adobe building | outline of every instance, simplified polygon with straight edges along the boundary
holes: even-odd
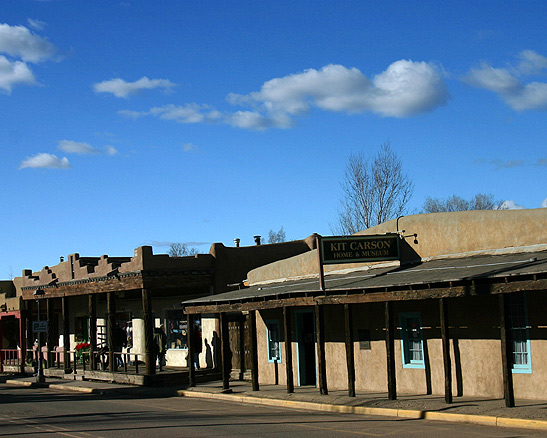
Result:
[[[2,371],[20,372],[22,370],[20,364],[18,347],[20,350],[22,336],[20,334],[25,332],[25,323],[24,312],[21,312],[21,297],[17,296],[15,287],[12,280],[0,281],[0,362],[2,365]]]
[[[17,345],[8,345],[18,350],[19,367],[23,369],[32,363],[39,343],[42,348],[46,375],[84,374],[88,378],[101,378],[101,372],[127,372],[127,363],[137,367],[136,373],[146,376],[155,375],[155,358],[153,348],[153,329],[163,326],[167,336],[166,366],[186,367],[188,362],[188,335],[192,327],[188,326],[180,304],[183,300],[220,293],[241,287],[248,271],[261,265],[311,250],[310,242],[301,240],[276,244],[245,247],[226,247],[221,243],[213,243],[209,253],[186,257],[173,257],[163,254],[154,254],[150,245],[137,248],[132,257],[82,257],[75,252],[54,266],[46,266],[39,271],[24,270],[22,276],[14,279],[16,295],[21,300],[24,317]],[[213,339],[218,331],[216,320],[205,317],[198,324],[201,332],[204,353],[208,347],[210,355],[203,354],[199,359],[201,366],[215,368]],[[146,383],[147,378],[127,378],[132,383]],[[81,362],[85,370],[76,370]]]
[[[505,398],[507,406],[514,406],[514,399],[545,399],[547,390],[547,209],[526,210],[474,211],[413,215],[392,220],[351,236],[321,239],[314,250],[251,270],[248,274],[248,288],[183,302],[189,321],[203,314],[219,314],[223,355],[223,386],[229,388],[230,350],[225,321],[235,314],[248,315],[252,388],[258,390],[261,384],[286,385],[288,393],[304,385],[315,385],[323,395],[330,389],[346,389],[351,397],[357,392],[385,392],[391,400],[399,393],[444,395],[449,404],[455,396]],[[399,250],[394,257],[390,250],[397,246]]]

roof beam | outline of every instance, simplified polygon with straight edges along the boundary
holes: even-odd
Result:
[[[338,290],[335,295],[331,289],[329,296],[321,291],[317,291],[311,296],[306,296],[309,292],[303,293],[304,296],[283,298],[281,294],[272,296],[272,300],[262,296],[260,301],[219,302],[208,304],[203,303],[186,305],[185,310],[187,314],[202,313],[213,313],[235,311],[264,310],[286,306],[292,307],[337,304],[354,304],[374,302],[382,302],[450,298],[490,294],[499,294],[526,291],[534,291],[547,290],[547,279],[540,279],[536,280],[518,280],[500,283],[478,282],[468,282],[464,284],[443,287],[428,285],[426,289],[405,289],[386,291],[383,287],[381,291],[353,290]]]

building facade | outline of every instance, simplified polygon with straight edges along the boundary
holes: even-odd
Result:
[[[40,271],[23,270],[23,275],[11,281],[12,293],[17,300],[22,323],[14,342],[4,342],[4,346],[15,352],[2,355],[7,359],[10,354],[18,359],[17,366],[21,369],[34,364],[38,345],[42,346],[44,362],[49,371],[67,374],[74,373],[79,363],[88,367],[88,372],[103,371],[115,372],[126,368],[127,362],[141,367],[141,374],[155,375],[155,359],[153,341],[154,329],[162,327],[167,337],[166,363],[172,367],[186,367],[188,363],[188,341],[194,326],[188,326],[180,304],[183,300],[238,289],[246,278],[247,272],[255,267],[310,250],[309,241],[302,240],[270,245],[260,245],[248,247],[226,247],[221,243],[212,244],[209,254],[200,254],[189,257],[172,257],[162,254],[154,254],[150,246],[137,247],[132,257],[82,257],[75,252],[54,266],[46,266]],[[203,353],[197,356],[199,366],[214,368],[217,354],[214,350],[218,328],[217,320],[204,317],[193,322],[198,329]],[[32,325],[38,321],[47,322],[47,327],[43,333],[34,331]],[[11,316],[0,312],[0,321]],[[2,361],[3,369],[8,370],[8,361]]]
[[[444,395],[449,403],[457,395],[504,398],[508,406],[514,405],[514,399],[545,399],[547,387],[547,209],[502,211],[478,211],[416,215],[387,222],[357,234],[373,236],[397,235],[400,243],[400,261],[324,265],[324,285],[320,280],[320,266],[317,249],[255,269],[248,274],[250,288],[185,302],[185,310],[190,315],[219,313],[221,319],[239,312],[250,315],[255,340],[253,382],[257,389],[261,383],[286,385],[289,393],[299,386],[315,385],[322,394],[331,389],[347,389],[351,396],[356,392],[386,392],[390,399],[399,393]]]

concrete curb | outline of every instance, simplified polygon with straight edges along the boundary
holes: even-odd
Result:
[[[368,407],[326,404],[300,401],[252,397],[234,394],[214,393],[179,390],[177,396],[234,401],[245,403],[319,411],[341,413],[365,415],[385,416],[409,419],[422,419],[435,421],[456,422],[500,427],[542,430],[547,430],[547,421],[482,415],[450,413],[418,410]]]
[[[19,386],[31,387],[34,386],[34,387],[38,387],[41,385],[46,385],[44,384],[39,384],[35,382],[26,381],[10,380],[6,380],[5,383],[10,385]]]
[[[6,380],[5,383],[10,385],[19,386],[41,388],[46,388],[60,390],[65,390],[75,392],[87,393],[94,394],[101,394],[105,395],[106,391],[100,389],[83,387],[74,385],[60,384],[42,383],[27,381],[10,380]]]
[[[497,427],[530,429],[547,431],[547,421],[484,415],[450,413],[433,411],[355,406],[339,405],[311,402],[258,397],[229,393],[221,393],[201,392],[189,390],[178,390],[174,394],[181,397],[223,400],[251,404],[326,412],[394,417],[409,419],[422,419],[434,421],[457,422]],[[6,384],[17,386],[44,388],[84,393],[104,395],[109,392],[124,393],[123,387],[109,390],[79,386],[70,384],[36,383],[38,382],[14,380],[5,380]]]
[[[70,385],[52,384],[47,385],[50,389],[63,390],[67,390],[75,392],[87,393],[94,394],[106,394],[106,391],[94,388],[81,387]]]

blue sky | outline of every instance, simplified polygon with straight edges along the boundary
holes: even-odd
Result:
[[[69,254],[125,256],[141,245],[153,245],[155,253],[167,253],[169,242],[184,242],[206,253],[211,242],[253,244],[252,236],[283,227],[289,239],[302,239],[313,233],[331,234],[341,194],[340,185],[349,153],[362,151],[373,156],[381,145],[389,140],[415,185],[410,212],[419,212],[427,196],[445,198],[454,194],[470,199],[476,193],[489,193],[515,207],[530,208],[547,207],[547,39],[545,35],[546,1],[282,1],[268,2],[246,1],[56,1],[2,0],[0,11],[0,145],[2,175],[0,232],[0,279],[20,275],[22,269],[38,270]]]

